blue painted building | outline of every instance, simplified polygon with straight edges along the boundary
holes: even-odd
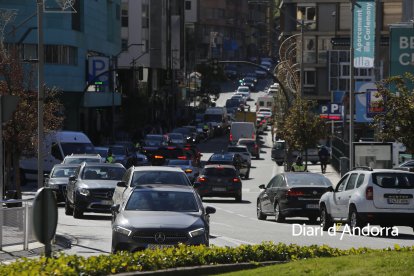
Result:
[[[87,133],[95,143],[99,143],[100,136],[111,136],[112,122],[117,120],[111,116],[118,113],[115,107],[120,106],[120,93],[112,93],[115,85],[111,85],[111,71],[94,80],[102,81],[103,85],[96,86],[92,89],[87,86],[88,76],[93,68],[95,75],[111,70],[111,60],[121,51],[121,41],[120,0],[76,0],[73,7],[76,13],[50,12],[49,8],[56,3],[52,0],[44,0],[45,8],[43,15],[43,26],[45,57],[44,78],[46,86],[51,87],[55,86],[62,91],[62,101],[65,107],[64,113],[66,117],[64,129],[81,130]],[[7,24],[4,33],[4,44],[20,44],[23,59],[37,59],[37,45],[38,41],[37,28],[37,0],[0,0],[0,9],[14,9],[16,14],[15,18]],[[95,59],[100,56],[99,66],[91,66],[91,59]]]

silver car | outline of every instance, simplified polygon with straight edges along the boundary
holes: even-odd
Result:
[[[113,197],[114,204],[120,204],[126,200],[130,193],[134,188],[136,186],[151,184],[169,184],[187,186],[192,187],[191,183],[185,172],[181,168],[177,168],[162,166],[142,166],[138,167],[132,167],[128,169],[121,181],[118,182],[115,189]]]
[[[70,176],[74,175],[76,169],[80,166],[76,164],[55,164],[49,175],[45,175],[45,187],[51,188],[54,192],[56,196],[58,202],[63,202],[65,201],[67,185],[69,180]]]
[[[135,187],[128,195],[124,202],[113,206],[114,219],[112,225],[112,245],[111,250],[114,254],[119,251],[128,251],[133,252],[146,249],[154,249],[177,246],[180,243],[188,245],[209,245],[209,214],[215,213],[215,208],[211,207],[204,208],[200,198],[197,193],[192,187],[180,185],[173,185],[154,184],[150,185],[144,185]]]
[[[110,213],[110,208],[113,203],[112,199],[116,185],[122,178],[126,170],[122,164],[118,163],[87,163],[83,162],[76,170],[74,175],[69,178],[65,203],[65,215],[73,215],[74,218],[81,218],[85,212]]]

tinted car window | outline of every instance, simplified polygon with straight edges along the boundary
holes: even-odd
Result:
[[[343,177],[337,185],[336,187],[336,191],[339,192],[343,191],[346,183],[348,182],[346,180],[348,179],[349,175],[347,175]]]
[[[91,180],[121,180],[125,172],[125,169],[120,167],[103,167],[93,166],[95,167],[89,166],[91,167],[85,167],[82,173],[82,179]]]
[[[358,188],[363,184],[365,176],[364,174],[360,174],[360,175],[357,181],[356,188]]]
[[[185,212],[198,212],[199,210],[194,194],[188,192],[166,191],[134,191],[131,195],[126,205],[125,210],[153,211],[162,211]]]
[[[231,168],[206,168],[203,172],[204,175],[211,176],[220,176],[233,177],[237,177],[236,170],[235,170]]]
[[[311,186],[315,185],[328,186],[326,187],[331,186],[331,185],[330,181],[326,178],[322,176],[316,175],[307,174],[303,175],[299,174],[288,174],[290,175],[286,175],[286,179],[289,186],[302,186],[306,185]]]
[[[374,173],[373,175],[372,173],[373,183],[383,188],[388,188],[409,189],[413,189],[414,187],[414,176],[413,174],[403,173]]]
[[[231,155],[227,155],[215,154],[211,156],[209,160],[212,161],[231,161],[233,160],[233,156]]]
[[[72,168],[55,168],[52,173],[51,178],[68,177],[74,175],[76,167]]]
[[[131,186],[134,186],[148,184],[165,184],[186,185],[190,185],[190,184],[184,172],[160,171],[136,171],[133,175]]]

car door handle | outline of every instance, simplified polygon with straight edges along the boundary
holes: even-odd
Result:
[[[351,198],[351,194],[348,198],[350,199]]]

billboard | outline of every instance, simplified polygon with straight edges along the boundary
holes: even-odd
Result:
[[[361,0],[354,3],[353,39],[354,57],[353,62],[355,68],[374,68],[375,52],[375,22],[376,18],[375,14],[376,8],[375,0],[367,0],[363,1]]]
[[[390,30],[390,76],[402,75],[406,72],[412,72],[414,68],[414,30],[412,27],[412,23],[408,26],[401,25],[395,26],[391,25]]]

